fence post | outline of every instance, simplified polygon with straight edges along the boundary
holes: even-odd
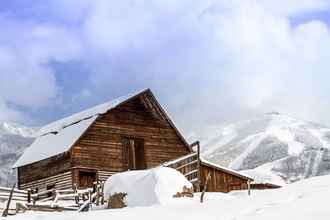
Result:
[[[31,203],[31,190],[32,189],[28,188],[27,193],[27,203]]]
[[[12,199],[13,194],[15,186],[16,186],[16,183],[15,183],[12,188],[10,192],[10,194],[7,202],[6,209],[3,211],[2,216],[2,217],[6,217],[8,216],[8,212],[10,207],[10,203]]]
[[[102,195],[101,200],[101,205],[104,205],[104,182],[101,182],[101,197]]]
[[[100,184],[97,184],[96,189],[96,206],[99,206],[100,202]]]
[[[203,203],[204,199],[205,192],[206,192],[209,181],[211,178],[211,174],[209,173],[206,179],[203,191],[202,192],[200,199],[200,202]]]
[[[74,193],[75,195],[76,193],[75,200],[75,201],[78,206],[79,202],[79,196],[77,188],[77,186],[75,183],[73,187]]]
[[[247,187],[248,185],[248,194],[250,197],[251,193],[251,187],[250,182],[252,181],[248,180]]]
[[[92,208],[92,192],[90,189],[88,194],[89,198],[89,210],[93,209]]]

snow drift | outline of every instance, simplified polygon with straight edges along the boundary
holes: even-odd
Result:
[[[191,188],[192,184],[179,172],[171,168],[161,167],[148,170],[134,171],[129,171],[121,173],[115,174],[108,179],[105,184],[105,198],[108,199],[112,195],[116,193],[127,193],[127,196],[125,197],[125,201],[128,207],[143,206],[150,206],[160,204],[165,204],[169,203],[173,200],[173,196],[178,192],[182,192],[184,186]]]
[[[208,220],[292,220],[324,220],[329,219],[330,213],[328,199],[330,196],[330,175],[315,177],[285,186],[283,188],[272,190],[261,190],[253,191],[250,197],[246,191],[235,191],[228,194],[218,193],[206,193],[205,202],[201,204],[198,196],[188,199],[179,199],[176,204],[129,208],[113,210],[100,210],[83,213],[71,212],[51,213],[30,211],[8,218],[12,220],[88,220],[92,219],[99,220],[130,220],[134,218],[148,220],[161,220],[180,219],[199,220],[203,219]]]
[[[330,173],[330,129],[317,123],[309,122],[301,120],[279,113],[270,113],[262,116],[216,129],[215,134],[210,136],[210,130],[203,141],[204,145],[203,155],[213,162],[238,170],[248,170],[248,174],[260,180],[274,181],[279,184],[289,183],[310,177],[328,174]]]

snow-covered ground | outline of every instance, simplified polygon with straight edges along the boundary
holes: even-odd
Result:
[[[253,191],[251,196],[248,196],[246,191],[239,191],[228,194],[216,193],[207,193],[203,204],[199,204],[199,197],[198,193],[194,198],[173,198],[172,203],[164,205],[157,205],[145,207],[132,207],[114,210],[103,210],[93,211],[86,213],[67,212],[59,213],[51,213],[29,212],[7,218],[13,220],[21,220],[25,219],[34,220],[88,220],[92,219],[99,220],[107,219],[116,220],[132,220],[130,219],[159,220],[180,219],[199,220],[203,219],[208,220],[273,220],[307,220],[312,219],[325,220],[330,218],[330,209],[327,201],[330,196],[330,175],[312,178],[288,185],[280,189],[263,191]]]

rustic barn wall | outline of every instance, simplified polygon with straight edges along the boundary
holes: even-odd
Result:
[[[21,167],[18,168],[18,183],[19,187],[23,186],[24,184],[32,182],[38,180],[42,180],[46,178],[55,176],[71,170],[70,154],[66,153],[60,155],[28,165]]]
[[[281,186],[269,183],[252,183],[251,185],[251,189],[255,190],[259,190],[274,189],[281,188]]]
[[[202,163],[200,168],[201,170],[201,184],[202,188],[205,185],[208,174],[210,174],[211,178],[208,183],[207,188],[207,192],[229,192],[233,190],[240,190],[247,189],[248,187],[248,183],[247,185],[248,180],[232,174],[228,173]]]
[[[177,158],[188,153],[189,149],[184,144],[175,131],[158,113],[147,107],[142,98],[138,97],[120,106],[104,115],[99,117],[72,149],[72,164],[74,168],[90,169],[101,170],[109,174],[126,170],[123,155],[123,138],[133,138],[142,139],[144,144],[144,158],[146,168],[154,167],[166,161]]]
[[[69,151],[60,155],[18,168],[18,177],[19,187],[23,188],[34,186],[43,189],[56,182],[61,182],[63,178],[65,182],[65,187],[69,185],[68,178],[71,178],[71,185],[76,184],[78,186],[88,184],[95,180],[105,180],[114,173],[124,171],[128,169],[143,169],[157,166],[167,161],[178,158],[191,152],[190,148],[183,138],[177,131],[175,127],[166,115],[161,107],[154,98],[150,91],[129,100],[105,114],[99,116],[96,120],[73,146]],[[65,173],[65,178],[61,175]],[[130,158],[134,158],[133,162]]]
[[[25,190],[29,189],[29,188],[34,190],[37,189],[39,190],[37,191],[43,191],[47,189],[47,186],[54,186],[55,188],[60,190],[65,189],[71,189],[72,187],[72,176],[71,171],[70,171],[63,173],[59,174],[49,177],[40,179],[22,184],[21,183],[19,189]]]

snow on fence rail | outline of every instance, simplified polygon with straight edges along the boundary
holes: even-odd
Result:
[[[200,164],[200,151],[199,142],[197,141],[191,145],[191,148],[197,146],[197,148],[196,152],[193,152],[187,155],[181,157],[174,160],[163,163],[161,166],[168,167],[175,169],[182,173],[195,187],[196,190],[199,191],[200,177],[200,168],[199,170]]]
[[[19,190],[15,188],[13,189],[12,200],[21,201],[27,201],[27,197],[28,197],[27,191],[21,190]],[[12,189],[10,188],[4,187],[0,187],[0,200],[4,200],[2,201],[8,200],[10,193]]]
[[[34,192],[31,190],[23,190],[13,189],[12,196],[11,194],[12,188],[0,187],[0,199],[3,201],[7,201],[7,204],[16,203],[16,209],[2,208],[0,206],[0,213],[5,212],[10,214],[14,214],[18,213],[22,211],[30,210],[41,211],[62,211],[66,210],[75,211],[85,211],[89,210],[93,206],[97,206],[102,205],[105,203],[103,194],[104,190],[104,186],[103,182],[94,182],[93,188],[79,189],[75,188],[71,190],[60,190],[52,189],[40,192]]]

